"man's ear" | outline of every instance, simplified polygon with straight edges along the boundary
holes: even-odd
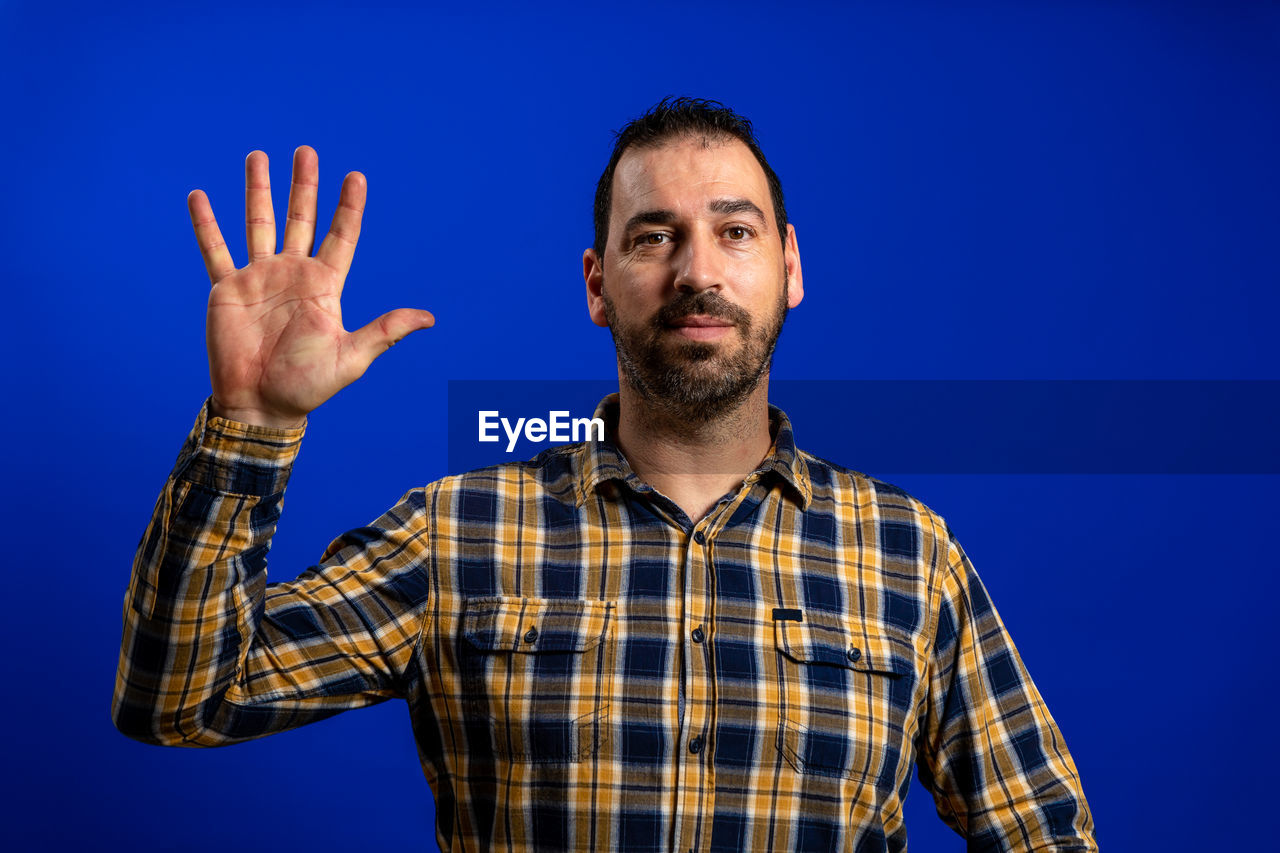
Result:
[[[787,224],[787,236],[784,248],[784,262],[788,279],[788,308],[796,308],[803,299],[803,279],[801,262],[794,225]]]
[[[603,290],[604,279],[603,274],[603,259],[598,256],[594,248],[589,248],[584,251],[583,258],[583,273],[587,294],[588,310],[593,323],[601,327],[608,327],[604,305]]]

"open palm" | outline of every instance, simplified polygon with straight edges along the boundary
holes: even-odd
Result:
[[[213,414],[245,422],[276,427],[301,426],[307,413],[361,376],[376,357],[408,333],[434,324],[429,311],[396,309],[351,333],[342,324],[340,298],[359,235],[366,194],[365,176],[354,172],[346,176],[331,227],[315,256],[310,256],[315,237],[318,158],[314,150],[304,145],[295,152],[288,213],[282,249],[276,254],[276,231],[270,191],[268,158],[257,150],[246,159],[246,231],[250,263],[236,270],[205,193],[195,190],[187,199],[194,229],[213,286],[210,294],[206,328],[213,396]]]

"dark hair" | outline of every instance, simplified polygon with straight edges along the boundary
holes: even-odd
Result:
[[[725,137],[736,138],[746,145],[763,169],[769,188],[781,240],[785,243],[787,219],[781,183],[759,147],[750,121],[717,101],[683,97],[666,97],[641,116],[631,121],[615,134],[614,147],[607,165],[597,184],[594,202],[594,248],[602,262],[608,235],[614,174],[618,163],[626,149],[632,146],[641,148],[657,147],[674,138],[702,135],[706,138]]]

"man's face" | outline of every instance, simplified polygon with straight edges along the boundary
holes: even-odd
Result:
[[[710,420],[744,400],[765,376],[787,310],[798,305],[804,293],[794,229],[788,226],[785,249],[779,234],[766,177],[750,150],[736,138],[677,138],[659,148],[627,149],[615,171],[608,241],[602,260],[589,248],[583,258],[592,321],[611,329],[623,378],[647,401],[693,422]]]

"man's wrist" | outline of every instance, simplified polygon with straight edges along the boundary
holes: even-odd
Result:
[[[209,401],[209,412],[211,416],[246,425],[272,429],[293,430],[305,428],[308,417],[282,415],[251,408],[233,408],[222,405],[212,396]]]

